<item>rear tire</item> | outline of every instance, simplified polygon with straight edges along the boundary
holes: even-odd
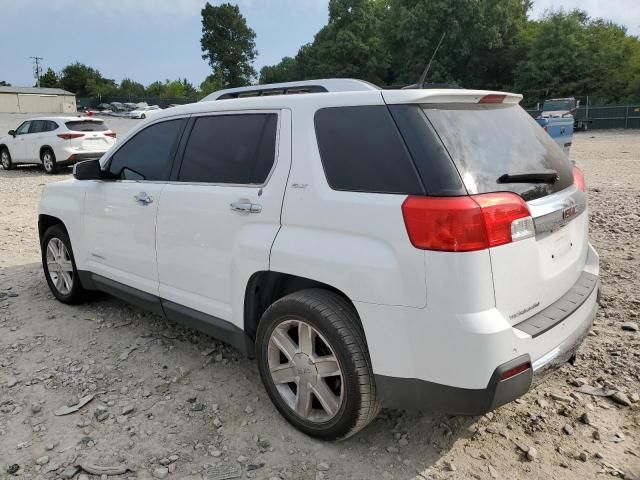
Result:
[[[64,227],[60,224],[56,224],[47,229],[42,238],[41,244],[42,264],[48,286],[55,297],[63,303],[74,304],[84,301],[87,296],[87,291],[82,287],[78,273],[69,237]]]
[[[146,115],[144,114],[145,113],[141,114],[140,118],[142,119],[146,119]]]
[[[9,150],[5,147],[3,147],[0,151],[0,164],[4,170],[10,170],[14,168]]]
[[[42,164],[44,169],[47,174],[53,174],[57,173],[59,168],[56,162],[55,154],[51,149],[47,148],[41,152],[41,158]]]
[[[330,291],[319,289],[308,289],[291,294],[278,300],[267,309],[258,326],[256,352],[260,374],[268,394],[278,410],[288,422],[307,435],[324,440],[344,439],[356,433],[370,423],[380,410],[370,358],[363,331],[353,305],[343,297]]]

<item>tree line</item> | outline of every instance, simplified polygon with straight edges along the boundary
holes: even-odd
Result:
[[[628,34],[624,27],[609,21],[591,18],[584,11],[549,11],[539,20],[530,20],[531,0],[329,0],[328,22],[316,34],[312,42],[301,46],[294,57],[285,57],[276,65],[264,66],[258,74],[253,66],[257,56],[256,35],[237,6],[229,3],[214,5],[207,3],[202,10],[201,57],[211,66],[212,72],[197,88],[186,79],[158,81],[146,86],[127,77],[119,83],[102,75],[97,69],[78,63],[70,64],[58,73],[49,68],[40,79],[41,87],[61,87],[80,96],[103,97],[156,97],[194,100],[219,89],[261,83],[270,83],[332,77],[360,78],[381,86],[398,87],[416,83],[444,33],[444,40],[431,66],[427,81],[471,88],[504,90],[523,93],[525,105],[531,105],[550,97],[573,96],[580,98],[589,96],[592,103],[607,103],[640,101],[640,38]]]
[[[48,68],[46,72],[40,77],[40,87],[59,88],[75,93],[78,97],[118,97],[137,98],[154,97],[172,99],[195,99],[202,93],[186,79],[156,81],[146,86],[129,78],[125,78],[119,84],[113,79],[105,78],[99,70],[81,63],[77,62],[63,68],[60,73],[56,73],[52,68]]]
[[[546,98],[566,96],[589,97],[594,102],[604,103],[640,100],[640,42],[638,37],[628,35],[625,28],[612,22],[591,18],[581,10],[547,12],[539,21],[527,18],[532,5],[530,0],[329,0],[329,21],[315,36],[312,42],[302,46],[294,57],[285,57],[279,64],[262,67],[259,78],[260,83],[269,83],[328,77],[351,77],[363,79],[382,86],[400,86],[414,83],[418,80],[441,36],[445,34],[443,43],[431,67],[427,81],[437,83],[447,83],[463,87],[514,91],[524,95],[526,104],[531,105]]]

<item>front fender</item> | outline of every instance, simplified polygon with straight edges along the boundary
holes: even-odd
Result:
[[[38,210],[38,215],[45,215],[59,219],[64,225],[71,241],[77,268],[81,271],[86,262],[87,253],[84,238],[84,224],[83,219],[85,192],[86,192],[86,182],[72,179],[63,181],[51,183],[46,186],[42,192]]]

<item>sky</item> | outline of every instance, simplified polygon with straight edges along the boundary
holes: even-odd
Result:
[[[0,32],[0,79],[17,86],[32,86],[34,82],[31,56],[43,57],[44,70],[50,67],[58,71],[68,64],[78,61],[98,69],[106,77],[120,81],[127,77],[147,85],[157,80],[186,78],[197,87],[210,72],[210,68],[201,57],[201,10],[206,0],[0,0],[1,23]],[[313,40],[314,34],[328,21],[327,0],[226,0],[238,4],[249,25],[255,30],[258,55],[255,66],[257,71],[263,66],[276,63],[284,56],[294,56],[300,46]],[[602,17],[625,26],[631,34],[640,35],[640,0],[535,0],[531,16],[538,19],[546,9],[562,7],[568,9],[579,7],[593,17]],[[209,1],[218,5],[221,0]]]

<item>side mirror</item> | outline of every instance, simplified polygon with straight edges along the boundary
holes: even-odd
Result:
[[[103,178],[103,172],[101,171],[100,164],[99,160],[95,159],[96,160],[88,160],[80,162],[74,165],[73,172],[73,176],[78,180],[98,180]]]
[[[8,133],[10,135],[14,137],[16,136],[16,131],[12,129],[13,130],[9,130]]]

